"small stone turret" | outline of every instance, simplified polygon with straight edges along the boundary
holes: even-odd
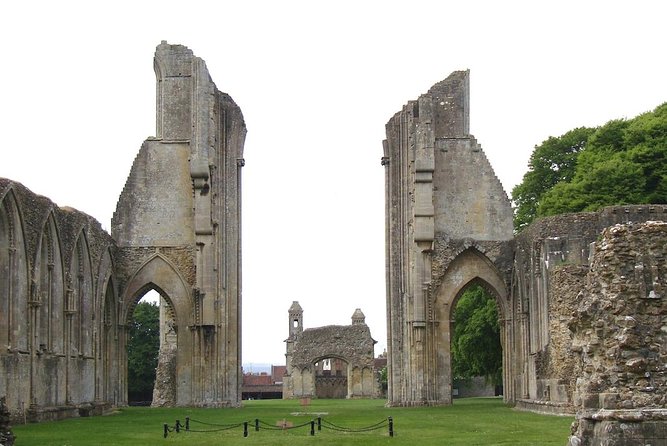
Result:
[[[303,310],[298,301],[293,301],[292,305],[288,311],[289,317],[289,335],[290,339],[294,339],[300,335],[303,331]]]
[[[365,316],[361,309],[357,308],[353,314],[352,317],[352,325],[366,325],[365,322]]]

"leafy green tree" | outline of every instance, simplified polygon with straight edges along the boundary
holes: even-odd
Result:
[[[451,350],[453,378],[458,379],[467,379],[477,376],[483,376],[495,385],[502,385],[502,350],[500,342],[500,332],[496,304],[494,299],[480,285],[474,285],[465,291],[459,299],[454,310],[454,324],[451,342]]]
[[[537,207],[543,195],[557,184],[564,181],[570,181],[574,176],[579,152],[583,149],[588,139],[595,129],[582,127],[570,131],[559,137],[551,137],[535,148],[529,161],[529,170],[524,176],[522,182],[513,189],[512,194],[515,205],[515,228],[520,229],[532,222],[537,215]]]
[[[152,395],[156,373],[157,361],[159,350],[159,305],[149,302],[139,302],[134,311],[133,320],[130,327],[127,346],[128,368],[128,396],[130,401],[148,401],[152,400]]]
[[[513,197],[515,204],[515,228],[521,229],[538,217],[570,212],[595,211],[605,206],[629,204],[667,204],[667,102],[651,112],[645,113],[630,120],[613,120],[596,129],[576,129],[558,138],[551,138],[535,148],[528,170],[522,182],[513,189]],[[582,142],[576,149],[568,148],[577,134]],[[563,158],[568,161],[562,165],[555,162],[549,168],[548,159],[558,160]],[[557,172],[565,172],[560,177]]]

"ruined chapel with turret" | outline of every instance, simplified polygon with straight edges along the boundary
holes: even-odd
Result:
[[[562,215],[538,220],[518,235],[513,232],[511,203],[469,127],[469,71],[457,71],[402,108],[387,122],[382,161],[385,170],[388,381],[387,404],[393,407],[452,404],[450,341],[453,309],[462,293],[474,283],[483,286],[496,300],[501,331],[504,400],[522,410],[576,415],[569,443],[589,446],[604,441],[664,441],[667,423],[667,207],[656,205],[610,207],[598,212]],[[156,136],[143,142],[118,201],[109,235],[95,219],[77,210],[59,207],[12,180],[0,178],[0,391],[14,420],[38,421],[100,413],[127,404],[127,331],[136,303],[150,289],[161,295],[160,349],[154,403],[165,405],[220,407],[241,405],[241,176],[246,128],[240,108],[214,85],[203,61],[186,47],[163,42],[156,48],[157,110]],[[308,340],[315,336],[290,319],[287,369],[292,397],[315,396],[317,365],[326,357],[354,356],[343,338],[332,333],[330,351]],[[372,361],[359,352],[360,366],[349,370],[345,397],[374,396]],[[368,328],[358,315],[348,330],[353,338]],[[372,351],[370,331],[364,349]]]

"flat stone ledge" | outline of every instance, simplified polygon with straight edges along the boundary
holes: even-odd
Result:
[[[550,415],[569,416],[575,416],[575,410],[571,403],[539,400],[519,399],[516,400],[515,409],[525,411]]]
[[[611,410],[605,409],[595,411],[587,411],[577,414],[578,418],[597,421],[623,421],[627,422],[648,421],[667,421],[667,409],[661,408],[650,409],[649,407],[644,409]]]

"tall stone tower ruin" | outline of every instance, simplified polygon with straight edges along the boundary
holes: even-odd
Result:
[[[510,202],[479,144],[469,132],[469,71],[458,71],[433,86],[427,93],[410,102],[387,122],[382,163],[386,169],[387,303],[389,378],[388,400],[391,405],[447,404],[451,402],[450,333],[451,311],[457,297],[471,283],[481,283],[492,292],[501,306],[508,296],[508,278],[511,267],[512,213]]]
[[[120,320],[126,323],[131,319],[134,305],[151,288],[161,295],[164,306],[161,335],[171,337],[163,346],[175,343],[177,348],[160,355],[158,393],[165,404],[213,406],[238,405],[240,401],[241,331],[241,168],[246,127],[240,109],[228,95],[219,91],[211,79],[204,62],[185,46],[169,44],[163,41],[156,49],[154,64],[157,81],[157,122],[156,136],[145,141],[133,165],[112,220],[112,236],[118,245],[117,270],[121,300],[126,306]]]

